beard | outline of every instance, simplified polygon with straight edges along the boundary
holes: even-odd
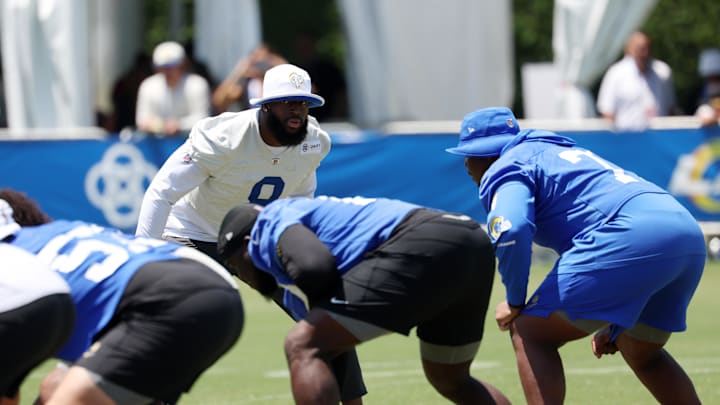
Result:
[[[267,123],[270,130],[273,134],[276,140],[284,146],[293,146],[298,145],[306,139],[308,121],[306,118],[302,125],[294,132],[290,132],[286,130],[284,124],[274,114],[271,109],[268,109],[268,115]],[[301,117],[292,117],[296,119]]]

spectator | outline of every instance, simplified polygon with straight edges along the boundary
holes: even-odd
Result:
[[[496,320],[500,330],[509,330],[527,404],[561,404],[565,398],[565,378],[559,347],[598,331],[592,339],[592,351],[597,358],[620,351],[626,363],[660,404],[700,404],[692,380],[664,348],[673,333],[685,330],[688,305],[701,278],[706,260],[705,238],[694,217],[664,189],[629,172],[576,145],[575,140],[544,130],[520,130],[513,112],[503,107],[481,109],[467,114],[462,123],[458,146],[446,150],[465,157],[465,166],[473,182],[478,186],[480,203],[487,213],[488,230],[498,259],[498,269],[506,291],[505,300],[496,307]],[[559,256],[554,266],[531,296],[527,293],[533,242],[554,250]]]
[[[117,80],[113,86],[112,95],[112,99],[114,110],[114,117],[110,132],[117,132],[126,128],[135,129],[136,108],[139,88],[144,79],[152,75],[152,63],[150,57],[144,52],[140,52],[136,55],[133,66]]]
[[[209,115],[210,111],[210,90],[208,82],[199,75],[187,72],[187,61],[184,49],[179,43],[170,41],[159,44],[153,52],[153,64],[158,73],[147,78],[141,83],[138,94],[136,116],[136,125],[139,130],[161,135],[175,136],[180,132],[187,133],[197,121]]]
[[[188,72],[197,74],[203,77],[208,83],[211,89],[214,89],[217,84],[215,79],[211,73],[206,63],[197,57],[194,51],[194,42],[190,40],[184,43],[184,48],[186,53],[187,67]]]
[[[706,128],[713,127],[717,127],[720,123],[720,94],[717,94],[705,103],[700,105],[696,111],[695,116],[699,121],[700,126]]]
[[[700,121],[701,126],[716,126],[720,117],[720,49],[714,48],[704,50],[700,55],[698,67],[699,74],[702,79],[702,86],[696,101],[695,115]]]
[[[215,113],[221,113],[227,111],[241,111],[250,107],[249,99],[254,98],[260,98],[262,94],[263,79],[266,71],[273,67],[287,63],[286,59],[274,51],[267,44],[261,44],[248,55],[239,61],[232,71],[215,90],[212,95],[212,105]]]
[[[671,69],[665,62],[655,59],[651,56],[651,41],[648,35],[642,32],[634,32],[629,36],[625,49],[625,55],[622,60],[612,65],[607,71],[601,82],[597,102],[597,108],[602,116],[612,121],[616,130],[639,131],[647,128],[651,118],[659,116],[667,116],[675,113],[676,101]]]
[[[315,92],[323,97],[326,101],[325,105],[317,109],[314,114],[319,121],[337,121],[348,120],[348,108],[345,76],[343,72],[334,61],[319,52],[317,38],[309,32],[301,32],[295,36],[295,56],[297,60],[297,64],[307,70],[310,76],[314,78],[313,85]]]

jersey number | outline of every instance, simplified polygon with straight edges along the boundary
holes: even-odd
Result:
[[[254,185],[248,197],[248,202],[264,206],[279,198],[283,191],[285,184],[281,177],[269,176],[262,179]],[[262,196],[267,194],[267,192],[263,193],[263,191],[269,189],[271,190],[270,196],[266,198]]]
[[[38,254],[41,259],[50,263],[53,270],[63,273],[69,273],[81,268],[87,267],[84,276],[88,280],[99,282],[110,276],[125,263],[129,260],[131,254],[142,253],[157,245],[165,243],[162,241],[145,238],[129,239],[102,232],[103,228],[91,225],[78,227],[69,232],[53,238]],[[99,257],[88,266],[83,266],[93,254]]]
[[[604,168],[612,171],[616,180],[624,184],[640,181],[635,177],[627,173],[622,169],[613,167],[610,163],[587,150],[577,149],[572,149],[561,152],[559,155],[562,159],[566,160],[571,163],[575,164],[579,162],[583,156],[592,160]]]

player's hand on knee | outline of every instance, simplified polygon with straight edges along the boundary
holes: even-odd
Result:
[[[507,301],[503,301],[496,306],[496,313],[495,315],[498,326],[501,331],[506,331],[509,329],[510,325],[515,318],[519,315],[522,308],[510,306]]]
[[[591,342],[593,354],[599,359],[605,354],[615,354],[618,350],[618,348],[614,341],[611,340],[611,333],[610,326],[607,326],[598,331],[593,337]]]

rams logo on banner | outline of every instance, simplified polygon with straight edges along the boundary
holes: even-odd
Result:
[[[670,192],[679,197],[686,197],[697,208],[704,212],[714,214],[720,213],[720,169],[720,140],[716,139],[700,145],[691,153],[680,156],[673,171],[668,188]]]

